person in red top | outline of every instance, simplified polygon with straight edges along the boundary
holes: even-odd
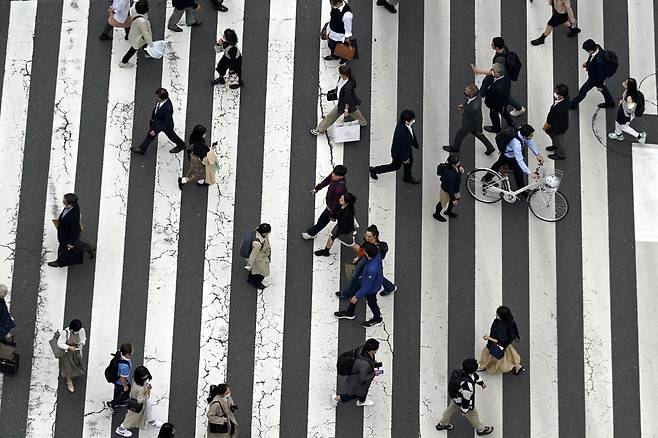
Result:
[[[345,166],[341,165],[336,165],[330,175],[312,189],[310,193],[314,194],[328,186],[325,198],[326,208],[320,216],[315,224],[302,234],[302,238],[309,240],[313,239],[328,225],[330,221],[336,221],[337,214],[339,209],[339,200],[341,196],[347,193],[347,189],[345,177],[347,170]]]

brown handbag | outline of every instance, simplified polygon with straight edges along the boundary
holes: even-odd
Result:
[[[321,40],[327,40],[328,38],[328,28],[329,22],[328,22],[326,23],[325,23],[320,33],[320,36]]]
[[[334,50],[334,56],[336,56],[343,59],[350,60],[354,59],[355,54],[356,50],[350,43],[341,43],[339,42],[336,46]]]

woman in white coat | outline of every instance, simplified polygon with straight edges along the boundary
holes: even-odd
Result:
[[[149,399],[152,387],[150,383],[152,377],[148,369],[143,366],[139,366],[134,370],[133,380],[130,391],[129,399],[127,402],[127,410],[126,415],[121,425],[116,428],[115,433],[124,437],[131,437],[132,433],[129,429],[133,428],[144,429],[147,425],[147,419],[150,415]],[[153,420],[148,420],[148,426],[155,427],[156,425]]]
[[[76,318],[70,322],[69,326],[60,331],[57,343],[58,347],[65,352],[59,359],[59,364],[60,376],[66,379],[67,387],[72,394],[75,390],[72,378],[86,374],[82,361],[82,351],[86,341],[86,334],[81,321]]]

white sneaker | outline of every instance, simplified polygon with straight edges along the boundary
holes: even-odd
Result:
[[[510,111],[510,115],[514,117],[520,116],[526,112],[526,108],[522,106],[522,108],[518,110],[514,110]]]
[[[316,236],[312,236],[309,234],[305,232],[301,234],[301,237],[306,240],[311,240],[315,239]]]
[[[647,136],[646,132],[641,132],[638,138],[638,142],[641,144],[645,144]]]
[[[617,135],[617,134],[613,132],[608,134],[608,138],[613,140],[622,141],[624,140],[624,136],[623,134]]]
[[[125,437],[132,437],[132,432],[120,426],[119,425],[115,431],[116,434]]]
[[[125,63],[121,62],[119,65],[119,67],[124,68],[131,68],[135,66],[135,64],[130,62]]]
[[[162,423],[155,421],[157,420],[152,419],[148,421],[147,422],[146,424],[147,428],[154,428],[159,429],[162,427]]]
[[[334,407],[337,407],[338,403],[338,400],[335,398],[339,396],[336,394],[332,394],[331,399],[332,403]]]
[[[374,405],[374,402],[372,400],[368,399],[367,399],[362,403],[359,401],[356,402],[356,406],[359,407],[366,406],[370,406]]]

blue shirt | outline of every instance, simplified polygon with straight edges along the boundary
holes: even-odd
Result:
[[[375,257],[367,261],[365,265],[359,290],[355,294],[356,298],[360,299],[368,295],[376,294],[382,286],[383,280],[383,267],[381,254],[378,252]]]
[[[506,149],[504,155],[509,158],[515,158],[519,166],[525,174],[530,174],[530,171],[526,164],[524,160],[523,151],[523,145],[527,146],[532,152],[536,157],[539,153],[532,139],[525,139],[524,137],[516,135],[518,136],[511,140]]]
[[[118,376],[126,379],[128,384],[132,383],[131,382],[131,373],[132,365],[131,360],[126,358],[122,355],[118,365]],[[119,377],[116,382],[114,382],[118,385],[122,385]],[[122,362],[126,361],[129,363]]]

